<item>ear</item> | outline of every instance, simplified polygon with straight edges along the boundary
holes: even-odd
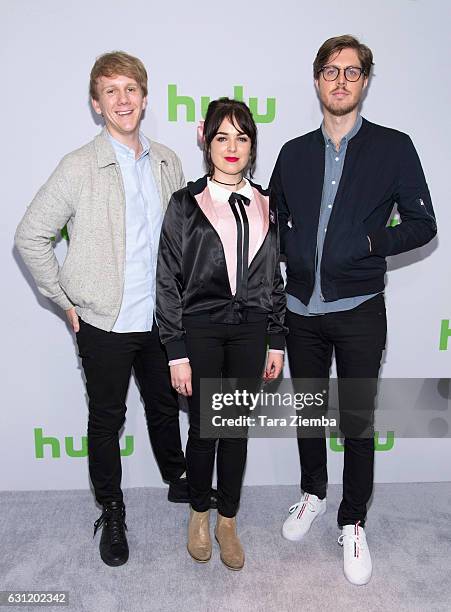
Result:
[[[147,96],[143,98],[142,107],[143,112],[146,109],[148,102]]]
[[[319,80],[315,78],[314,80],[314,84],[317,91],[319,91]]]
[[[363,90],[366,89],[366,88],[368,84],[368,77],[365,77],[363,83]]]
[[[98,115],[100,115],[102,114],[102,110],[101,109],[98,101],[93,98],[91,98],[91,103],[94,110]]]

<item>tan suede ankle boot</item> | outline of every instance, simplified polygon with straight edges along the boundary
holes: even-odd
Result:
[[[192,558],[198,562],[203,563],[210,561],[212,549],[209,526],[209,510],[204,512],[197,512],[191,509],[188,532],[188,540],[187,549]]]
[[[220,557],[223,563],[231,570],[241,570],[244,565],[244,552],[241,544],[236,532],[236,522],[235,517],[231,518],[225,517],[218,513],[217,518],[217,522],[215,530],[215,535],[220,547]]]

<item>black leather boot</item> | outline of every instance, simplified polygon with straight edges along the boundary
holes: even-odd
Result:
[[[180,478],[176,481],[169,483],[168,496],[167,496],[169,501],[175,503],[190,503],[190,499],[189,488],[188,483],[186,478]],[[211,509],[217,509],[217,492],[215,489],[211,489],[210,506]]]
[[[190,499],[188,483],[186,477],[177,480],[169,483],[168,496],[168,501],[175,503],[189,503]]]
[[[119,566],[126,563],[129,557],[129,550],[125,531],[127,528],[125,521],[125,505],[121,502],[110,502],[103,505],[103,510],[102,514],[94,524],[94,536],[99,528],[103,526],[99,547],[101,557],[105,564],[112,566]]]

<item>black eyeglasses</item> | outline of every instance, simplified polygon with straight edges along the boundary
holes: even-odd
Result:
[[[359,80],[361,76],[365,74],[365,72],[363,68],[353,66],[349,66],[345,68],[340,68],[332,65],[328,66],[324,66],[320,71],[326,81],[335,81],[338,77],[342,69],[346,80],[351,82],[355,82]]]

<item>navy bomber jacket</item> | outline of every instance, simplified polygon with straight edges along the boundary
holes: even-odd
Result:
[[[364,119],[360,130],[349,142],[343,171],[327,231],[321,263],[321,292],[327,302],[343,298],[376,293],[383,290],[387,256],[398,254],[424,245],[433,238],[437,230],[431,198],[418,155],[411,140],[407,134],[371,123]],[[324,177],[325,147],[323,133],[319,129],[288,142],[282,147],[271,178],[271,196],[277,203],[280,234],[281,251],[287,258],[287,292],[307,304],[314,289],[317,233]],[[387,227],[395,203],[402,222],[394,227]]]

